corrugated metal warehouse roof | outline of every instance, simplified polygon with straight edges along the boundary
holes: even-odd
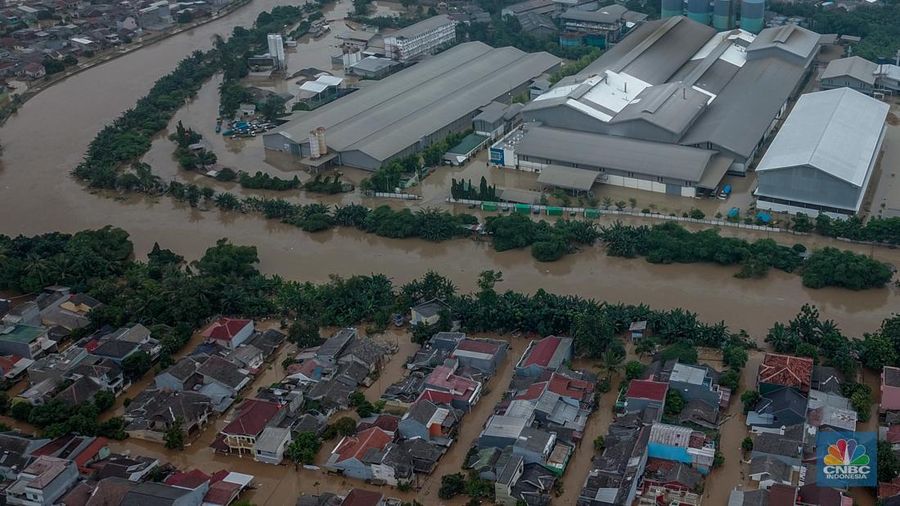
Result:
[[[877,148],[890,105],[848,88],[839,88],[802,95],[757,167],[758,172],[768,171],[806,165],[820,170],[858,187],[864,184],[873,159],[877,154]]]
[[[511,47],[493,48],[478,41],[459,45],[391,76],[379,82],[308,113],[303,113],[266,136],[282,136],[296,143],[306,143],[310,131],[318,127],[325,127],[328,148],[341,152],[357,150],[379,161],[384,161],[415,144],[423,137],[438,131],[558,65],[560,59],[545,52],[529,54]]]

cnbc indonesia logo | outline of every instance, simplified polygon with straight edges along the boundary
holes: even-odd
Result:
[[[872,471],[869,456],[864,445],[859,445],[855,439],[840,439],[828,446],[827,453],[823,459],[824,466],[822,471],[828,480],[867,480]]]

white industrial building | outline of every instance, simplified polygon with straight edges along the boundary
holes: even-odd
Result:
[[[286,61],[283,39],[280,34],[268,34],[267,37],[268,55],[274,60],[276,68],[284,70]]]
[[[803,95],[799,99],[757,167],[758,187],[756,191],[758,208],[814,215],[821,213],[841,217],[858,213],[884,141],[889,105],[848,88],[839,88]]]
[[[639,27],[579,73],[564,79],[523,108],[524,130],[509,135],[491,148],[492,164],[538,172],[551,168],[557,172],[585,170],[595,171],[597,182],[690,197],[715,191],[725,173],[743,174],[810,72],[811,63],[819,47],[819,34],[793,25],[766,29],[757,35],[741,30],[719,31],[681,16],[650,22]],[[558,139],[556,143],[546,141],[547,136]]]
[[[447,15],[439,15],[424,20],[399,30],[395,33],[384,36],[385,54],[392,59],[404,62],[432,54],[456,41],[456,22]]]

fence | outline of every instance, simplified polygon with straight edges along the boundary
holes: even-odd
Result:
[[[381,192],[366,192],[366,196],[377,198],[390,198],[404,200],[419,200],[423,198],[419,195],[404,193]]]
[[[697,219],[686,217],[666,215],[659,213],[645,213],[638,211],[574,207],[563,207],[533,204],[519,204],[504,202],[491,202],[467,199],[454,199],[450,197],[446,201],[453,204],[476,205],[487,211],[497,210],[514,212],[523,209],[523,206],[529,206],[530,211],[548,215],[551,210],[555,216],[561,208],[563,215],[580,215],[590,219],[605,215],[612,216],[619,215],[691,223],[737,228],[741,229],[774,232],[793,232],[781,228],[727,221],[720,219]]]

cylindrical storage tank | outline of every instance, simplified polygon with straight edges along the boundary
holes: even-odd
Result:
[[[741,5],[741,11],[740,26],[742,29],[757,35],[764,27],[765,0],[742,0]]]
[[[661,18],[665,18],[677,16],[680,16],[684,14],[684,9],[683,0],[661,0]]]
[[[733,29],[735,25],[735,21],[734,4],[732,0],[714,0],[713,19],[713,27],[719,31],[724,31]]]
[[[319,143],[317,138],[317,134],[316,130],[311,130],[309,134],[310,154],[310,159],[318,159],[321,155],[319,148]]]
[[[328,150],[325,137],[326,129],[323,127],[318,127],[315,131],[316,137],[318,144],[318,148],[320,156],[323,156],[327,154]]]
[[[688,0],[687,13],[688,18],[699,23],[707,25],[711,24],[711,11],[710,0]]]

